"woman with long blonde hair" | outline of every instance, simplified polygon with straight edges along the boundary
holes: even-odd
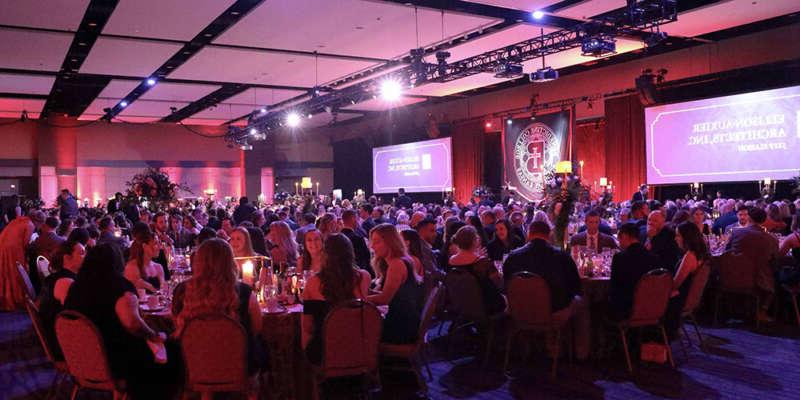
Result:
[[[238,268],[234,260],[232,247],[223,240],[214,238],[205,241],[200,245],[195,254],[192,278],[176,287],[173,297],[173,315],[177,316],[177,325],[176,336],[180,336],[187,322],[194,317],[208,313],[225,315],[241,323],[248,335],[249,355],[248,366],[250,373],[264,367],[266,358],[257,338],[261,330],[262,321],[260,308],[255,295],[249,285],[237,281]]]
[[[297,244],[292,231],[288,224],[282,221],[275,221],[270,224],[269,228],[268,239],[272,246],[270,250],[270,256],[273,263],[278,263],[295,264],[298,256]]]
[[[382,333],[382,343],[403,344],[412,343],[417,340],[417,331],[420,320],[420,315],[423,299],[422,277],[418,276],[414,271],[413,262],[406,250],[402,237],[393,225],[384,223],[376,226],[370,232],[370,246],[374,252],[372,264],[378,278],[380,288],[380,292],[374,295],[368,296],[368,300],[378,305],[388,305],[389,309],[384,322]]]

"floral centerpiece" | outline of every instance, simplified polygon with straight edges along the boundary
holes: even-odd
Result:
[[[126,196],[129,201],[136,203],[153,211],[161,209],[168,208],[170,204],[176,202],[178,191],[193,193],[187,186],[177,183],[172,182],[166,172],[162,171],[158,168],[148,168],[141,173],[135,175],[130,181],[126,182],[127,189]]]

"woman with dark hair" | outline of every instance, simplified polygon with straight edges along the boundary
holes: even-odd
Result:
[[[710,226],[705,223],[706,215],[705,211],[700,207],[695,207],[691,209],[691,220],[698,228],[702,235],[710,234],[711,230]],[[678,225],[674,225],[677,227]]]
[[[138,289],[145,289],[152,293],[157,292],[160,288],[165,287],[165,279],[164,268],[159,264],[152,260],[160,254],[161,246],[157,239],[147,226],[138,223],[133,232],[134,241],[131,245],[129,259],[124,270],[124,276]]]
[[[302,321],[302,344],[308,358],[313,364],[320,364],[322,356],[322,342],[321,338],[323,322],[331,307],[343,301],[359,298],[364,299],[368,292],[371,277],[367,271],[359,269],[356,265],[352,244],[345,235],[338,233],[329,236],[324,245],[324,263],[319,273],[310,277],[303,292],[304,306]]]
[[[64,238],[68,237],[74,228],[74,223],[72,218],[66,218],[61,221],[56,231],[57,235]]]
[[[423,256],[422,254],[423,248],[422,240],[418,232],[412,229],[405,229],[400,232],[409,255],[411,258],[414,265],[414,272],[420,276],[424,276],[424,268],[421,260]]]
[[[299,271],[310,270],[315,273],[319,272],[321,270],[323,261],[323,242],[322,235],[317,229],[313,229],[306,232],[304,236],[302,250],[297,262],[297,268]]]
[[[254,225],[253,227],[247,227],[246,229],[249,233],[252,246],[255,253],[265,255],[269,253],[267,249],[266,241],[264,231]]]
[[[665,327],[670,337],[674,337],[680,324],[680,315],[683,308],[696,272],[710,261],[711,257],[703,235],[695,221],[686,221],[677,226],[675,239],[679,247],[685,252],[679,264],[673,280],[673,288],[665,319]]]
[[[139,304],[134,285],[122,275],[124,265],[121,251],[117,245],[110,243],[102,243],[89,251],[84,260],[82,266],[70,288],[65,304],[65,309],[77,311],[85,316],[95,324],[103,339],[113,377],[126,380],[127,386],[132,398],[172,398],[179,375],[176,365],[177,357],[171,350],[171,346],[167,347],[167,364],[157,364],[147,342],[164,343],[167,335],[152,330],[139,314]]]
[[[458,248],[458,252],[449,259],[450,265],[453,269],[464,269],[476,278],[481,289],[485,310],[489,316],[503,311],[506,306],[506,301],[500,291],[502,279],[492,261],[480,253],[481,246],[480,237],[473,226],[468,225],[459,229],[453,237],[453,242]]]
[[[63,360],[63,355],[55,336],[55,318],[64,308],[64,304],[72,284],[76,279],[86,253],[85,247],[79,242],[67,240],[60,245],[52,259],[51,268],[55,271],[46,278],[43,283],[39,306],[44,333],[44,337],[54,352],[53,356],[57,360]]]
[[[467,218],[467,223],[475,228],[476,234],[480,237],[481,243],[484,246],[489,243],[490,239],[479,216],[475,215],[472,215]]]
[[[466,224],[456,217],[451,217],[446,220],[443,235],[443,244],[440,253],[440,257],[439,264],[444,271],[449,270],[449,258],[457,253],[457,247],[452,242],[452,238],[458,230]]]
[[[515,235],[510,223],[505,219],[501,219],[496,222],[495,229],[495,238],[490,241],[487,246],[487,252],[490,259],[494,261],[502,261],[504,256],[513,250],[524,245],[523,239]]]
[[[90,247],[94,246],[94,241],[92,241],[90,235],[89,231],[85,228],[78,227],[72,230],[72,231],[67,239],[67,241],[75,242],[79,243],[85,247]]]
[[[672,228],[675,229],[682,223],[690,220],[691,214],[686,209],[681,209],[676,212],[673,216],[672,220],[670,222]]]

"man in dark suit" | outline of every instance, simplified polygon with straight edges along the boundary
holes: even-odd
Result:
[[[760,303],[761,307],[757,316],[762,321],[771,321],[766,312],[770,307],[775,289],[775,270],[779,256],[777,239],[765,231],[762,225],[767,217],[766,212],[758,207],[751,207],[749,211],[750,226],[733,230],[726,248],[727,251],[731,251],[743,257],[752,267],[742,273],[755,272],[756,276],[756,284],[759,290]]]
[[[646,202],[647,200],[648,188],[646,184],[642,184],[639,188],[639,190],[633,194],[632,198],[632,202],[640,201],[642,202]]]
[[[245,196],[239,199],[239,204],[234,211],[233,216],[233,220],[237,225],[245,221],[250,219],[251,215],[256,211],[255,207],[250,204],[248,198]]]
[[[647,225],[647,219],[650,212],[647,203],[640,201],[636,201],[631,204],[630,218],[628,222],[636,224],[638,228]]]
[[[682,256],[682,252],[675,239],[675,231],[666,226],[664,214],[658,211],[652,211],[647,220],[645,239],[645,245],[646,249],[654,254],[660,261],[659,267],[666,269],[674,274],[676,271],[678,262]]]
[[[625,319],[630,313],[633,303],[634,290],[640,278],[648,272],[660,267],[660,260],[643,246],[639,240],[639,230],[634,224],[626,223],[619,228],[618,237],[622,251],[614,255],[612,261],[609,294],[610,316],[614,319]]]
[[[373,208],[371,204],[366,203],[359,206],[359,216],[362,220],[361,227],[368,235],[370,231],[376,224],[373,220],[372,217]]]
[[[59,247],[66,239],[57,235],[55,231],[59,227],[59,222],[58,218],[52,216],[46,218],[45,222],[40,227],[40,232],[37,238],[31,245],[34,255],[39,256],[44,256],[50,261]]]
[[[547,282],[551,293],[551,307],[555,319],[563,321],[571,319],[574,325],[576,357],[580,360],[587,358],[590,349],[589,318],[588,309],[581,297],[582,287],[576,264],[569,255],[549,244],[550,227],[547,223],[540,221],[534,221],[528,229],[528,244],[511,252],[503,265],[503,273],[507,285],[516,273],[526,271],[539,275]]]
[[[599,213],[593,210],[587,213],[585,217],[585,222],[586,230],[574,235],[570,239],[570,246],[584,246],[595,252],[601,252],[603,248],[616,249],[617,245],[613,237],[600,231],[601,218]]]
[[[373,278],[375,275],[370,263],[371,257],[369,249],[363,236],[359,235],[356,231],[358,226],[356,212],[353,210],[344,210],[342,214],[342,228],[341,233],[345,235],[352,243],[354,251],[356,265],[360,268],[368,271]]]
[[[404,188],[398,188],[398,196],[395,201],[395,206],[398,208],[404,208],[408,210],[412,209],[413,202],[411,198],[406,194]]]
[[[735,206],[735,200],[730,199],[721,204],[719,210],[721,215],[715,221],[712,227],[712,232],[718,235],[723,234],[726,227],[737,222],[737,212]]]
[[[438,266],[439,251],[433,249],[432,246],[435,241],[437,236],[436,229],[436,222],[430,218],[426,218],[416,223],[416,229],[422,240],[422,254],[421,261],[426,272],[431,274],[435,278],[444,278]]]
[[[121,237],[117,237],[115,234],[116,226],[113,220],[110,216],[106,216],[101,218],[98,224],[98,227],[100,231],[100,235],[97,240],[97,244],[108,243],[113,243],[119,246],[120,250],[125,250],[127,247],[127,243],[125,239]]]

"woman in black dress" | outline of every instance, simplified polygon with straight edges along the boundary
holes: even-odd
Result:
[[[65,309],[76,311],[86,316],[97,326],[105,345],[112,374],[116,378],[125,379],[132,398],[172,398],[180,380],[179,357],[170,344],[167,345],[168,363],[158,365],[146,341],[165,343],[166,335],[150,328],[140,316],[138,299],[133,284],[122,276],[123,258],[118,246],[111,243],[101,243],[88,252],[66,299]]]
[[[480,237],[473,226],[468,225],[459,229],[453,237],[453,242],[458,248],[458,252],[449,259],[451,269],[465,269],[476,278],[480,287],[487,316],[502,312],[506,306],[506,302],[500,290],[502,279],[492,261],[480,253],[481,244]]]
[[[53,357],[57,360],[63,360],[63,355],[55,336],[55,321],[57,314],[63,311],[66,298],[70,288],[77,276],[86,253],[86,249],[81,243],[69,240],[62,243],[57,250],[52,260],[52,268],[55,272],[45,278],[39,305],[40,314],[45,338],[53,352]]]
[[[512,229],[510,223],[505,219],[501,219],[497,221],[495,228],[495,237],[487,244],[487,250],[489,258],[494,261],[502,261],[504,256],[513,250],[524,245],[523,239],[517,236]]]

